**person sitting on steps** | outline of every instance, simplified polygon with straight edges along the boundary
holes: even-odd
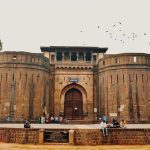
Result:
[[[120,123],[115,119],[113,119],[113,128],[120,128]]]
[[[30,128],[32,126],[30,125],[28,120],[26,120],[26,122],[24,124],[24,128]]]
[[[120,123],[120,127],[122,128],[126,128],[126,122],[123,118],[122,121]]]

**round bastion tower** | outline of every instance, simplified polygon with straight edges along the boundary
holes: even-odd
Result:
[[[7,52],[1,52],[0,55],[0,121],[4,121],[8,120],[15,121],[23,121],[26,119],[32,120],[36,120],[44,113],[45,113],[49,112],[50,108],[49,89],[50,86],[49,81],[49,60],[41,54],[37,53],[31,54],[33,53],[23,52],[13,52],[9,51],[9,52],[5,51]]]
[[[121,119],[125,119],[129,122],[136,122],[134,123],[143,122],[150,122],[150,54],[138,53],[123,53],[125,54],[105,55],[104,58],[100,59],[98,67],[99,68],[98,72],[99,76],[99,102],[98,100],[99,110],[100,114],[106,115],[110,118],[112,118],[116,117],[121,120]]]

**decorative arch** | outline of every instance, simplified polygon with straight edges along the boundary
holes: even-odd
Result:
[[[71,89],[74,88],[78,90],[82,93],[83,103],[83,112],[88,112],[87,107],[87,94],[84,88],[85,87],[83,87],[80,85],[75,83],[71,83],[73,84],[70,84],[64,87],[61,93],[61,97],[60,95],[61,100],[60,105],[61,105],[60,108],[61,112],[64,112],[64,108],[65,96],[66,92]]]

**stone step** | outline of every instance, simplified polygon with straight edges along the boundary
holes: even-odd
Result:
[[[98,123],[92,120],[68,120],[67,119],[66,124],[89,124]]]

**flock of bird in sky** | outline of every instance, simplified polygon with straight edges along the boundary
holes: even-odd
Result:
[[[107,35],[110,39],[121,42],[123,44],[127,43],[129,41],[134,41],[138,38],[138,34],[134,33],[136,32],[127,33],[129,34],[125,33],[125,31],[123,29],[123,23],[121,22],[116,22],[118,23],[113,24],[111,28],[110,29],[105,31],[103,30]],[[149,37],[148,33],[144,32],[146,33],[142,33],[143,39],[144,37],[146,41],[147,39],[146,45],[147,43],[150,47],[150,40],[148,39]],[[98,25],[97,24],[97,29],[101,30],[100,29],[102,28]],[[80,30],[80,32],[83,32],[83,30]],[[85,45],[84,43],[83,45]],[[116,34],[117,33],[119,34]]]

